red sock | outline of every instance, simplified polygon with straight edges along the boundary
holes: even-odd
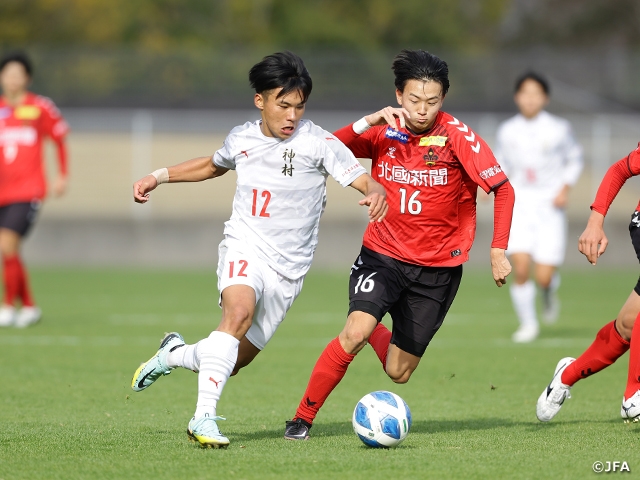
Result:
[[[640,389],[640,326],[640,314],[636,318],[632,332],[631,344],[629,362],[628,379],[624,397],[626,401]]]
[[[3,303],[7,305],[14,305],[15,299],[19,296],[20,284],[20,262],[18,256],[10,256],[12,257],[2,256],[3,264],[4,295]]]
[[[32,306],[34,305],[28,282],[28,277],[18,254],[10,257],[3,256],[3,274],[5,291],[3,303],[7,305],[14,305],[16,299],[20,298],[23,306]]]
[[[602,370],[612,364],[629,349],[630,343],[622,338],[615,328],[615,320],[604,326],[598,333],[594,341],[586,351],[565,369],[561,377],[562,383],[571,386],[579,380],[594,374]]]
[[[382,364],[383,368],[386,373],[386,366],[387,354],[391,337],[391,331],[381,323],[378,323],[367,341],[372,347],[377,355]]]
[[[22,306],[30,307],[34,305],[33,298],[30,289],[27,272],[19,256],[16,256],[17,260],[17,269],[19,273],[19,284],[18,295],[22,302]]]
[[[332,391],[338,384],[344,376],[349,365],[355,356],[345,352],[340,343],[338,338],[334,338],[327,346],[320,356],[311,374],[310,380],[296,413],[294,419],[300,418],[308,423],[312,424],[317,413]]]

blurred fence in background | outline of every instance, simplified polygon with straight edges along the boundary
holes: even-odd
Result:
[[[73,130],[69,137],[71,182],[68,194],[63,199],[49,199],[33,235],[26,245],[28,259],[37,264],[78,264],[196,266],[214,265],[217,258],[217,245],[222,236],[223,222],[229,217],[235,185],[235,173],[231,172],[220,178],[198,184],[162,185],[145,206],[132,202],[131,188],[133,181],[155,169],[198,156],[210,155],[220,147],[225,136],[233,126],[258,118],[257,110],[169,110],[71,109],[62,110]],[[640,138],[640,115],[621,114],[583,115],[567,115],[584,150],[586,168],[572,195],[568,212],[572,224],[569,245],[570,251],[575,250],[573,240],[584,226],[596,188],[609,165],[635,148]],[[329,178],[327,209],[322,221],[317,263],[327,266],[347,266],[358,250],[366,220],[366,212],[356,204],[360,195],[351,188],[343,189]],[[640,183],[633,178],[615,201],[608,218],[610,235],[621,234],[621,257],[609,254],[612,264],[627,264],[630,260],[624,227],[637,203]],[[512,114],[498,113],[469,113],[446,109],[469,125],[493,146],[497,125]],[[305,116],[328,130],[333,130],[359,118],[367,111],[326,111],[309,108]],[[480,193],[478,239],[475,251],[487,248],[492,234],[492,197]],[[486,263],[486,252],[472,254],[472,261]],[[48,161],[51,173],[55,171],[53,156],[49,150]],[[580,262],[580,256],[570,252],[569,261]]]
[[[247,76],[249,68],[272,50],[232,47],[215,50],[199,48],[166,48],[159,52],[120,48],[91,49],[78,47],[52,48],[35,47],[28,50],[36,66],[33,90],[51,97],[60,105],[67,107],[236,108],[252,108]],[[534,69],[550,78],[556,110],[570,112],[629,112],[640,109],[640,91],[637,87],[637,80],[640,76],[640,53],[623,47],[594,49],[540,47],[524,49],[481,52],[448,51],[440,48],[433,49],[428,45],[410,46],[429,50],[449,63],[451,87],[447,100],[448,108],[460,111],[510,111],[513,83],[525,70]],[[304,60],[314,80],[314,91],[309,104],[312,109],[369,109],[372,104],[387,103],[393,100],[393,76],[390,63],[398,50],[378,51],[300,47],[294,49]]]

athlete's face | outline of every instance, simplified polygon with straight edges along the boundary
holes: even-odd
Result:
[[[514,100],[521,114],[527,118],[533,118],[539,114],[548,103],[549,99],[542,87],[537,81],[529,79],[523,82],[520,88],[516,93],[514,97]]]
[[[254,102],[256,106],[261,112],[262,121],[261,126],[262,133],[266,136],[279,138],[285,140],[293,135],[305,111],[305,104],[300,91],[294,91],[277,98],[278,94],[283,88],[279,88],[254,95]]]
[[[7,63],[0,73],[0,85],[4,94],[10,97],[18,95],[27,89],[30,79],[23,65],[20,62],[12,61]]]
[[[444,97],[442,93],[442,86],[439,82],[433,81],[424,81],[412,79],[407,81],[403,91],[396,90],[396,94],[399,105],[407,110],[410,116],[406,121],[407,126],[417,134],[428,129],[432,126],[443,103]]]

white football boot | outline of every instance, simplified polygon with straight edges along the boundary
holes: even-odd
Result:
[[[537,324],[525,324],[520,326],[518,330],[512,335],[512,341],[516,343],[529,343],[533,341],[538,337],[539,333],[539,328]]]
[[[40,308],[33,306],[28,306],[26,307],[22,307],[16,315],[15,324],[14,326],[18,328],[24,328],[36,323],[40,320],[42,316],[42,312]]]
[[[571,398],[570,391],[571,387],[562,383],[561,378],[562,374],[567,367],[576,360],[571,357],[565,357],[558,362],[552,379],[550,383],[541,394],[537,402],[536,413],[538,420],[545,422],[550,421],[559,411],[566,399]]]
[[[640,421],[640,390],[639,390],[627,400],[623,399],[621,409],[621,416],[627,424],[629,421],[638,422]]]
[[[0,327],[9,327],[13,325],[15,321],[16,315],[16,311],[14,307],[9,305],[2,305],[0,308]]]

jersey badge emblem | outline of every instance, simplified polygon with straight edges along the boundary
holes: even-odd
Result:
[[[394,128],[388,127],[385,133],[385,137],[388,138],[392,140],[396,140],[404,144],[406,144],[407,143],[409,138],[408,135],[393,129]]]
[[[386,155],[390,157],[395,159],[396,158],[395,155],[396,148],[394,147],[389,147]]]
[[[7,107],[2,107],[4,108],[0,108],[0,120],[3,119],[5,119],[11,116],[12,111],[11,108]]]
[[[425,164],[428,166],[435,166],[437,161],[439,157],[435,153],[433,149],[434,148],[430,148],[427,154],[423,155],[423,159],[425,160]]]
[[[23,120],[34,120],[40,117],[41,111],[39,107],[31,105],[25,105],[15,108],[15,115],[16,119]]]
[[[444,147],[448,137],[440,136],[430,136],[426,137],[422,137],[419,142],[419,146],[437,146]]]
[[[293,172],[295,168],[292,164],[292,160],[295,156],[293,149],[286,149],[283,154],[284,165],[282,169],[283,176],[292,176]]]

